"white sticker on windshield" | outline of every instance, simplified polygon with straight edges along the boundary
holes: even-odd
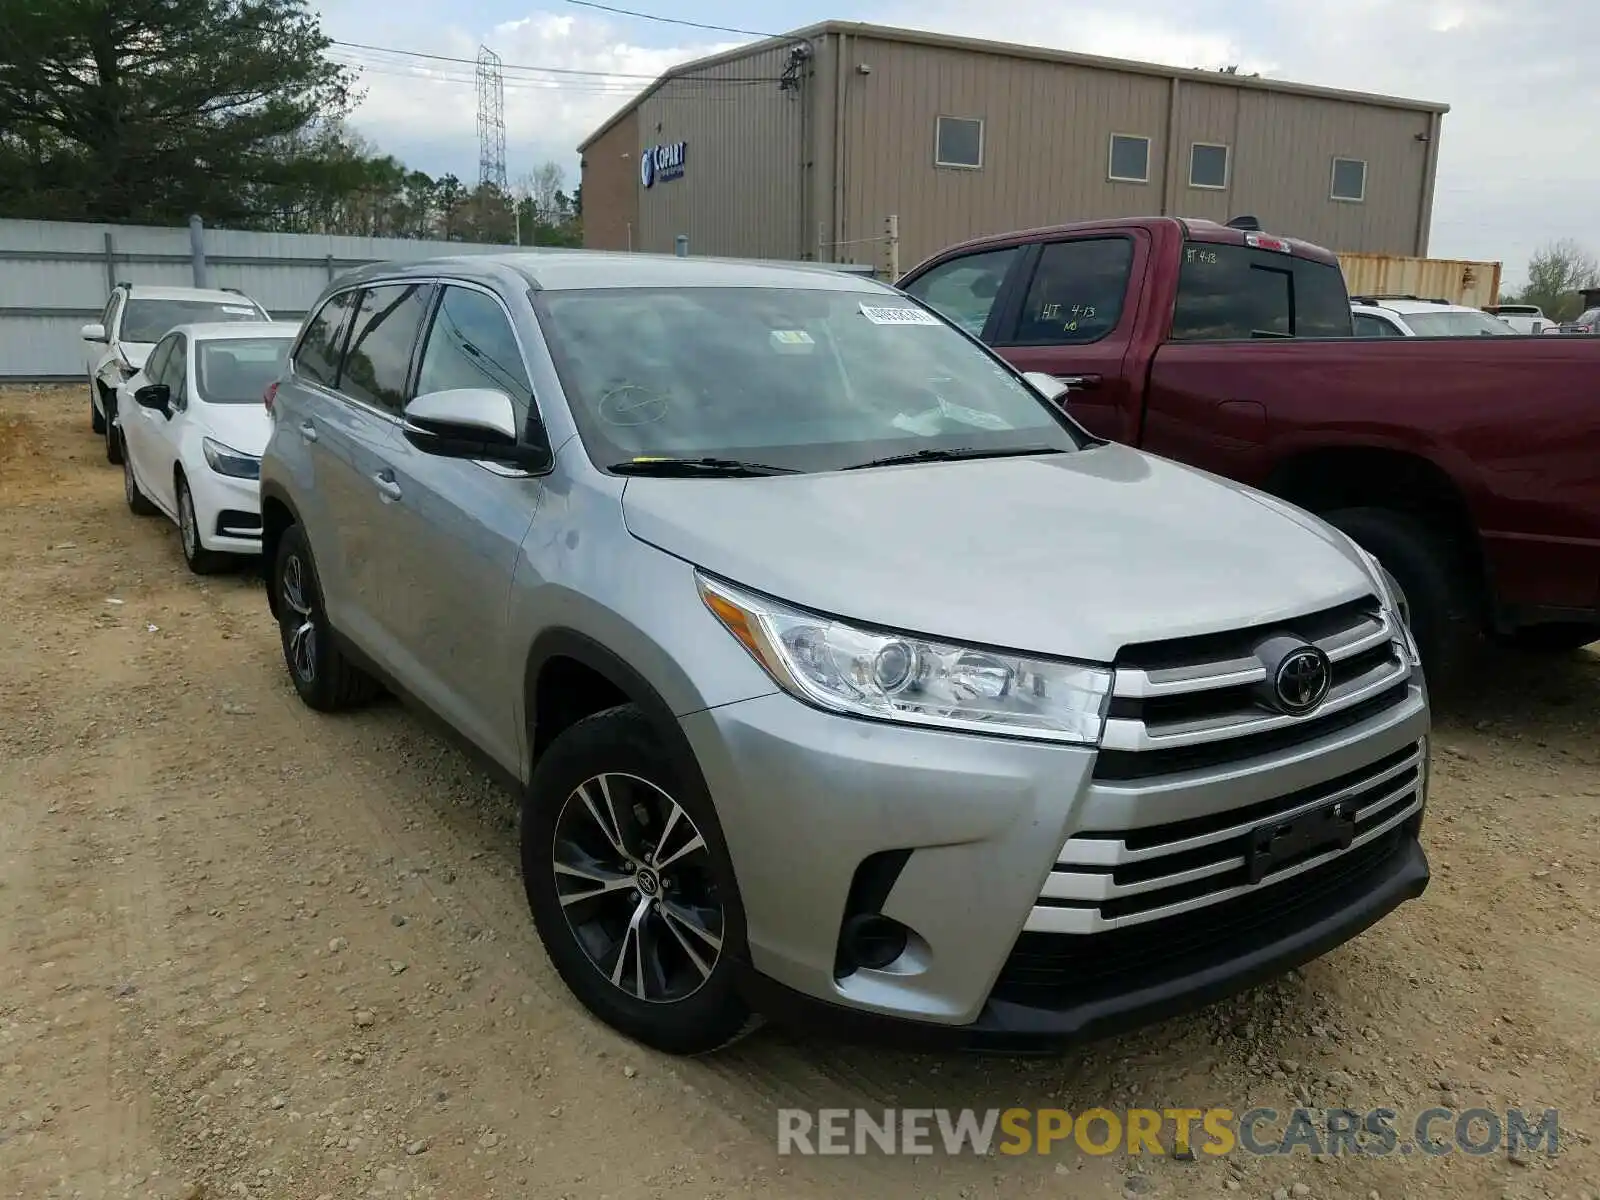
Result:
[[[939,325],[938,320],[932,315],[918,308],[902,307],[877,307],[860,304],[860,311],[869,321],[881,325]]]
[[[221,311],[228,314],[233,315],[252,317],[257,315],[257,310],[248,307],[223,305]]]

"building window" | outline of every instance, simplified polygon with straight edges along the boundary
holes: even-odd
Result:
[[[1115,181],[1147,183],[1149,179],[1150,139],[1142,136],[1113,134],[1110,140],[1108,177]]]
[[[1331,189],[1330,193],[1332,200],[1351,202],[1364,202],[1366,161],[1335,157],[1332,164]]]
[[[977,169],[983,166],[983,123],[982,119],[938,116],[936,126],[936,166]]]
[[[1229,148],[1225,145],[1201,143],[1192,143],[1189,179],[1189,186],[1194,188],[1225,190],[1228,184]]]

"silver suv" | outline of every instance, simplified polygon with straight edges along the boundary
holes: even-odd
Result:
[[[549,252],[368,267],[339,281],[314,306],[269,405],[275,424],[260,472],[269,593],[292,683],[312,708],[336,710],[389,688],[439,716],[522,793],[521,857],[532,916],[553,963],[577,997],[604,1021],[655,1048],[692,1054],[732,1041],[758,1013],[822,1021],[830,1031],[993,1048],[1049,1046],[1198,1004],[1325,952],[1424,890],[1429,872],[1418,838],[1427,789],[1428,698],[1393,582],[1345,536],[1277,500],[1085,433],[1059,406],[1060,383],[1018,374],[968,335],[890,287],[820,268],[575,252]]]

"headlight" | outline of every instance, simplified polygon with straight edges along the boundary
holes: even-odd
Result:
[[[260,467],[259,458],[236,451],[210,438],[204,438],[202,444],[204,457],[212,470],[219,474],[236,478],[259,479]]]
[[[837,712],[903,723],[1089,745],[1098,743],[1113,679],[1109,670],[1068,662],[1033,658],[866,629],[794,609],[701,576],[698,583],[705,604],[783,689],[800,699]]]

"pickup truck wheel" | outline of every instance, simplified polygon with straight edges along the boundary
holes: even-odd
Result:
[[[1382,563],[1404,592],[1411,616],[1412,631],[1430,684],[1444,687],[1459,679],[1479,631],[1470,599],[1472,592],[1464,571],[1445,542],[1422,521],[1403,513],[1373,508],[1353,508],[1324,513],[1324,519],[1344,532]]]
[[[1562,653],[1575,651],[1600,641],[1600,623],[1584,622],[1564,622],[1530,626],[1515,630],[1504,638],[1507,643],[1519,649],[1536,652],[1551,653]]]
[[[303,702],[317,711],[330,712],[351,708],[372,699],[381,689],[375,680],[348,661],[336,643],[324,609],[319,584],[307,539],[299,525],[292,525],[281,534],[270,580],[276,595],[281,644],[291,680]]]
[[[524,882],[535,925],[556,970],[579,1001],[604,1022],[637,1041],[668,1054],[700,1054],[726,1046],[756,1024],[735,988],[736,961],[744,952],[744,919],[731,864],[710,797],[680,776],[640,708],[626,704],[585,718],[561,733],[541,757],[524,796],[521,847]]]

